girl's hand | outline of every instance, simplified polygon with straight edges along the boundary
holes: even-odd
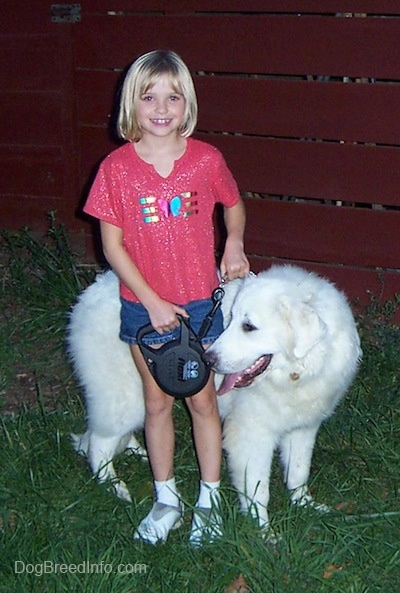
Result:
[[[150,317],[150,321],[154,329],[160,334],[170,331],[179,326],[180,324],[177,314],[187,318],[189,317],[186,311],[182,308],[167,301],[160,299],[156,306],[147,309]]]
[[[224,209],[224,217],[227,235],[224,252],[221,262],[220,270],[222,277],[228,280],[232,280],[236,278],[243,278],[249,273],[250,267],[248,260],[244,252],[244,244],[243,240],[245,225],[245,206],[241,198],[236,205],[232,207]]]
[[[238,242],[227,241],[221,262],[220,269],[221,277],[227,280],[232,280],[236,278],[244,278],[250,272],[250,265],[246,256],[243,250],[242,244]]]

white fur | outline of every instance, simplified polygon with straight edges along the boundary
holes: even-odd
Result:
[[[110,271],[96,277],[96,281],[81,294],[70,316],[68,343],[75,371],[84,389],[88,426],[85,435],[72,435],[74,447],[77,451],[87,456],[92,472],[97,475],[100,481],[112,480],[117,495],[124,500],[132,501],[125,483],[117,478],[112,461],[116,454],[126,449],[131,450],[145,456],[145,452],[134,437],[134,432],[141,430],[144,424],[144,400],[141,380],[133,361],[129,347],[119,339],[120,309],[118,280],[114,273]]]
[[[268,368],[247,387],[235,389],[217,399],[224,426],[224,443],[233,484],[238,491],[242,509],[251,511],[263,529],[268,526],[269,479],[272,456],[276,447],[280,450],[286,483],[293,501],[302,504],[312,502],[307,486],[314,443],[320,424],[331,415],[356,374],[361,354],[359,339],[353,316],[344,295],[329,282],[300,268],[292,266],[274,266],[269,270],[242,282],[236,281],[227,285],[223,306],[227,328],[217,341],[208,349],[207,354],[216,371],[223,374],[241,371],[250,366],[263,354],[273,354]],[[82,293],[71,314],[68,342],[76,373],[84,389],[87,409],[88,427],[86,434],[74,436],[75,448],[87,455],[92,470],[101,480],[112,479],[118,496],[129,501],[130,496],[125,484],[116,477],[111,459],[126,447],[145,454],[132,434],[143,427],[144,413],[142,386],[127,345],[118,339],[119,313],[118,281],[111,271],[96,278],[95,283]]]

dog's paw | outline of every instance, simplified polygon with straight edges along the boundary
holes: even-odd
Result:
[[[257,517],[253,515],[253,519],[257,527],[258,527],[259,533],[263,541],[269,546],[276,546],[282,539],[271,526],[268,520],[264,517],[257,516]]]
[[[292,498],[292,503],[294,506],[305,507],[311,508],[317,511],[322,513],[326,513],[331,512],[330,507],[323,503],[319,503],[315,501],[309,493],[307,493],[302,496],[298,498]]]
[[[125,451],[125,455],[129,456],[131,455],[135,455],[139,457],[140,457],[141,461],[145,462],[148,461],[148,454],[146,450],[142,447],[141,446],[135,447],[129,447],[129,445]]]
[[[332,509],[327,505],[323,503],[319,503],[313,500],[312,500],[310,504],[311,508],[312,508],[317,511],[323,513],[328,513],[332,511]]]
[[[278,545],[282,540],[282,536],[278,535],[271,527],[262,527],[261,530],[261,536],[264,541],[267,545],[272,547]]]
[[[111,485],[112,490],[117,496],[117,497],[125,502],[132,503],[132,499],[129,491],[124,481],[120,480],[113,480],[112,483],[112,487]]]
[[[134,435],[131,435],[130,439],[126,445],[125,452],[126,455],[131,455],[133,454],[139,456],[142,460],[143,461],[147,461],[148,459],[148,455],[146,449],[141,446]]]

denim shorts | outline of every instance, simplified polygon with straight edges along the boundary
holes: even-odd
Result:
[[[123,341],[133,345],[137,344],[136,334],[141,327],[150,323],[150,319],[147,311],[145,307],[139,303],[132,302],[121,298],[121,324],[119,337]],[[212,299],[206,299],[193,301],[185,305],[178,305],[186,310],[189,316],[189,322],[193,331],[198,334],[203,321],[212,309],[213,305]],[[180,326],[173,330],[160,334],[155,331],[148,334],[143,338],[143,342],[148,345],[154,345],[163,344],[175,339],[179,339],[180,333]],[[203,345],[213,343],[223,331],[223,317],[220,307],[216,312],[211,325],[207,333],[201,341]]]

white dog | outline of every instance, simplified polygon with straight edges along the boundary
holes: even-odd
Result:
[[[238,492],[242,509],[250,511],[264,530],[268,527],[269,476],[274,449],[280,450],[285,480],[293,502],[302,504],[313,503],[307,486],[313,449],[317,433],[322,421],[331,415],[355,376],[362,353],[354,319],[345,296],[328,281],[295,266],[275,266],[267,271],[243,281],[234,281],[226,286],[223,307],[227,327],[218,340],[207,350],[206,357],[215,370],[224,376],[219,391],[218,403],[223,424],[224,446],[233,483]],[[96,282],[83,292],[71,314],[68,342],[75,369],[85,392],[88,428],[84,435],[73,435],[75,449],[87,455],[92,470],[102,481],[111,479],[118,496],[129,501],[130,495],[124,482],[117,479],[112,461],[117,452],[127,449],[146,455],[133,435],[144,425],[144,409],[142,385],[127,345],[118,339],[120,309],[117,278],[111,271],[97,277]]]

